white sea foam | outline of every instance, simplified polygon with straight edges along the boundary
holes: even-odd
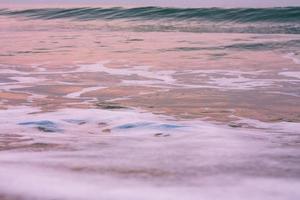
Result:
[[[295,133],[300,135],[300,123],[292,122],[272,122],[274,123],[268,122],[270,123],[260,121],[258,120],[243,118],[242,118],[236,122],[249,125],[250,127],[254,127],[260,129],[264,129],[268,131],[273,133],[278,132],[291,133]]]
[[[62,109],[54,112],[38,113],[39,109],[34,109],[27,107],[23,107],[15,108],[13,107],[6,110],[0,110],[0,124],[3,131],[10,129],[14,129],[18,123],[31,122],[42,120],[50,120],[59,125],[68,132],[73,133],[81,132],[86,129],[85,125],[89,125],[92,128],[98,129],[97,124],[100,122],[106,123],[113,131],[121,133],[135,131],[140,128],[146,133],[148,128],[152,133],[161,129],[166,129],[163,131],[180,132],[183,130],[187,132],[198,132],[195,130],[203,130],[204,132],[211,131],[211,129],[232,132],[232,129],[228,129],[223,126],[218,125],[214,125],[210,123],[196,120],[178,122],[171,118],[163,115],[156,115],[149,113],[131,109],[112,110],[92,109]],[[292,133],[298,133],[300,129],[300,124],[298,123],[287,122],[265,123],[256,120],[242,119],[239,122],[248,124],[254,127],[272,130],[278,130],[281,132]],[[83,121],[87,122],[82,129],[65,120]],[[129,124],[129,129],[125,126]],[[124,128],[121,127],[125,124]],[[35,114],[29,114],[31,113],[37,113]],[[7,116],[11,116],[8,119]]]
[[[110,68],[105,66],[105,62],[100,62],[95,64],[78,64],[74,66],[66,66],[66,70],[60,71],[49,71],[44,68],[42,70],[38,70],[40,66],[35,66],[37,67],[36,71],[31,73],[31,76],[56,74],[60,76],[77,73],[93,73],[100,72],[115,76],[123,76],[120,85],[129,86],[147,86],[151,87],[174,88],[211,88],[223,90],[230,90],[234,89],[241,90],[252,90],[258,88],[266,88],[278,83],[291,81],[293,80],[276,79],[268,78],[266,79],[258,77],[269,72],[264,70],[258,71],[221,70],[184,70],[180,71],[164,70],[155,70],[145,66],[137,66],[117,68]],[[27,73],[26,76],[14,76],[11,78],[20,82],[18,83],[37,83],[41,81],[45,81],[45,79],[33,77],[31,78]],[[185,83],[184,80],[179,82],[175,77],[179,75],[186,75],[199,76],[200,78],[198,82],[194,83]],[[279,75],[283,75],[285,76],[299,78],[299,72],[280,72]],[[67,95],[70,96],[77,96],[76,98],[82,94],[81,92],[77,93]],[[74,83],[67,83],[59,82],[61,83],[70,85]],[[87,91],[95,89],[91,88]]]
[[[80,65],[80,67],[75,71],[80,72],[104,72],[112,75],[116,75],[129,76],[135,75],[146,78],[158,80],[162,81],[166,84],[169,84],[175,82],[175,80],[171,75],[175,73],[175,71],[171,71],[171,70],[167,71],[163,70],[155,71],[151,71],[149,67],[145,66],[134,66],[127,68],[126,67],[120,68],[109,68],[100,63],[96,63],[98,64]]]
[[[39,83],[44,81],[48,79],[41,78],[37,78],[28,76],[15,76],[13,77],[9,77],[10,79],[15,80],[21,84],[26,83]]]
[[[24,150],[6,151],[0,152],[0,193],[9,196],[20,196],[24,199],[92,199],[110,199],[114,200],[125,199],[159,199],[163,200],[172,199],[205,199],[210,200],[222,198],[226,200],[239,199],[262,199],[266,200],[283,199],[297,199],[300,194],[299,190],[300,182],[295,179],[291,179],[286,173],[296,173],[298,165],[292,161],[288,163],[280,159],[286,156],[299,156],[291,144],[288,148],[275,148],[291,140],[275,139],[279,136],[289,137],[288,133],[299,134],[299,124],[293,123],[265,123],[254,120],[241,119],[240,123],[247,123],[256,128],[233,128],[220,124],[215,124],[198,120],[178,121],[173,118],[130,109],[116,110],[117,111],[94,109],[64,109],[47,113],[39,113],[37,109],[26,107],[14,108],[0,111],[1,134],[22,135],[24,140],[20,141],[18,145],[43,144],[58,144],[74,150],[67,150],[54,148],[48,151],[28,151]],[[40,131],[33,126],[22,125],[18,123],[35,122],[45,120],[53,122],[62,132],[49,133]],[[111,129],[110,133],[100,131],[104,129]]]
[[[233,78],[210,78],[210,81],[208,81],[209,84],[214,85],[219,87],[219,89],[231,89],[248,90],[255,89],[259,87],[267,87],[272,85],[275,83],[271,80],[255,79],[246,78],[240,75],[240,76]]]
[[[272,85],[274,82],[270,79],[263,79],[249,78],[243,77],[249,75],[258,75],[267,71],[251,71],[245,72],[241,71],[219,70],[196,70],[188,71],[190,70],[179,71],[178,74],[186,75],[191,74],[198,74],[202,76],[209,76],[209,81],[196,84],[192,84],[178,83],[174,76],[177,72],[169,70],[169,71],[160,70],[152,71],[149,67],[143,66],[139,66],[127,68],[109,68],[99,63],[99,64],[82,65],[75,71],[80,72],[104,72],[113,75],[117,75],[128,76],[137,75],[151,80],[142,80],[138,79],[122,80],[122,85],[139,85],[161,87],[175,87],[198,88],[207,88],[230,89],[254,89],[258,87],[266,87]]]
[[[210,200],[217,199],[232,200],[245,199],[258,200],[262,199],[267,200],[278,200],[285,199],[296,200],[299,195],[299,191],[300,183],[294,180],[284,180],[268,178],[253,178],[237,179],[235,183],[231,181],[229,177],[216,177],[219,183],[214,185],[210,183],[201,187],[171,184],[167,186],[158,186],[152,185],[146,182],[137,181],[96,174],[87,174],[89,173],[78,174],[66,171],[24,166],[20,167],[6,165],[0,168],[0,176],[2,180],[0,183],[1,190],[13,195],[25,197],[23,199],[61,199],[72,200],[74,199],[83,200],[87,199],[92,200],[106,199],[119,200],[123,199],[128,200],[151,200],[155,199],[159,200],[176,199],[196,200],[203,199]],[[224,183],[229,180],[230,186]],[[276,190],[276,195],[273,194]]]
[[[14,74],[25,75],[29,75],[31,74],[27,72],[17,71],[19,70],[5,69],[0,69],[0,74]]]
[[[276,82],[278,82],[278,80],[271,79],[249,78],[249,75],[259,75],[266,72],[265,71],[245,72],[241,71],[219,70],[194,70],[192,71],[186,70],[175,73],[176,72],[169,73],[165,73],[165,78],[160,80],[155,79],[149,80],[123,80],[122,83],[124,85],[147,85],[153,87],[170,88],[174,87],[183,88],[211,88],[223,90],[234,90],[232,89],[241,90],[251,90],[255,89],[259,87],[267,87],[271,86]],[[197,83],[189,84],[182,82],[178,82],[174,77],[175,74],[186,75],[195,75],[203,77],[203,76],[208,78],[208,80],[201,80]],[[152,78],[152,76],[148,76],[148,78]],[[279,81],[284,81],[283,79]],[[168,76],[170,78],[166,78]]]
[[[284,71],[286,72],[281,72],[278,74],[284,76],[288,77],[292,77],[298,79],[300,79],[300,71]]]
[[[98,130],[97,123],[102,122],[109,124],[111,128],[126,124],[130,122],[135,123],[139,123],[145,121],[154,124],[160,122],[152,114],[148,113],[140,113],[136,111],[132,110],[128,110],[124,111],[123,110],[117,111],[104,110],[94,109],[64,109],[56,112],[33,114],[28,114],[34,112],[38,112],[38,109],[32,110],[31,108],[23,107],[18,108],[11,108],[7,110],[2,110],[0,113],[0,124],[2,125],[3,131],[13,130],[18,123],[31,122],[43,120],[49,120],[53,122],[58,124],[62,128],[68,132],[75,133],[82,132],[86,132],[83,130],[87,130],[86,126],[90,126],[91,131],[92,129]],[[83,126],[73,126],[75,125],[66,121],[67,120],[79,120],[89,122]],[[5,117],[10,115],[10,118]],[[29,131],[31,128],[29,126]]]
[[[222,70],[188,70],[178,73],[184,75],[193,75],[199,77],[204,77],[208,80],[202,80],[197,84],[192,84],[178,83],[177,85],[182,87],[193,88],[212,88],[222,90],[253,90],[261,87],[265,88],[271,86],[279,80],[271,79],[262,79],[258,77],[262,74],[267,72],[265,71],[244,71]]]
[[[70,98],[80,98],[82,94],[89,92],[98,90],[106,88],[107,87],[100,86],[96,86],[94,87],[90,87],[84,88],[81,90],[80,91],[67,94],[65,97]]]

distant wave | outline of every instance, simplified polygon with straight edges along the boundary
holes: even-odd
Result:
[[[58,19],[67,18],[79,20],[87,20],[106,19],[110,20],[114,19],[137,20],[157,20],[161,19],[182,20],[199,20],[223,22],[238,22],[242,23],[253,22],[293,22],[300,23],[300,7],[267,8],[236,8],[232,9],[214,8],[173,8],[151,7],[123,8],[119,7],[109,8],[92,8],[86,7],[84,8],[49,8],[37,9],[15,10],[4,9],[0,10],[0,15],[13,16],[20,16],[37,19]]]

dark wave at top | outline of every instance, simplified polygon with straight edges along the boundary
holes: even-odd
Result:
[[[300,7],[269,8],[234,8],[230,9],[218,8],[173,8],[151,7],[125,8],[118,7],[110,8],[92,8],[87,7],[83,8],[48,8],[38,9],[12,10],[4,9],[0,10],[0,15],[13,16],[19,16],[37,19],[62,19],[67,18],[75,20],[89,20],[104,19],[111,20],[115,19],[136,20],[162,20],[166,19],[177,20],[200,20],[222,22],[234,22],[238,23],[255,22],[278,22],[282,23],[289,22],[293,22],[300,23]]]

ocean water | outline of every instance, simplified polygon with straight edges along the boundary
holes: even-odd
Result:
[[[270,8],[237,8],[231,9],[215,8],[111,7],[73,7],[2,7],[0,11],[0,199],[9,200],[72,200],[123,199],[127,200],[170,199],[212,200],[216,199],[299,200],[300,193],[300,7]]]

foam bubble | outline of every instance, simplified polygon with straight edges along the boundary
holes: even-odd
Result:
[[[284,71],[286,72],[281,72],[277,74],[284,76],[289,77],[290,77],[298,79],[300,79],[300,71]]]
[[[77,92],[67,94],[65,97],[70,98],[80,98],[82,94],[89,92],[98,90],[106,88],[107,87],[100,86],[96,86],[94,87],[90,87],[84,88],[81,90]]]

